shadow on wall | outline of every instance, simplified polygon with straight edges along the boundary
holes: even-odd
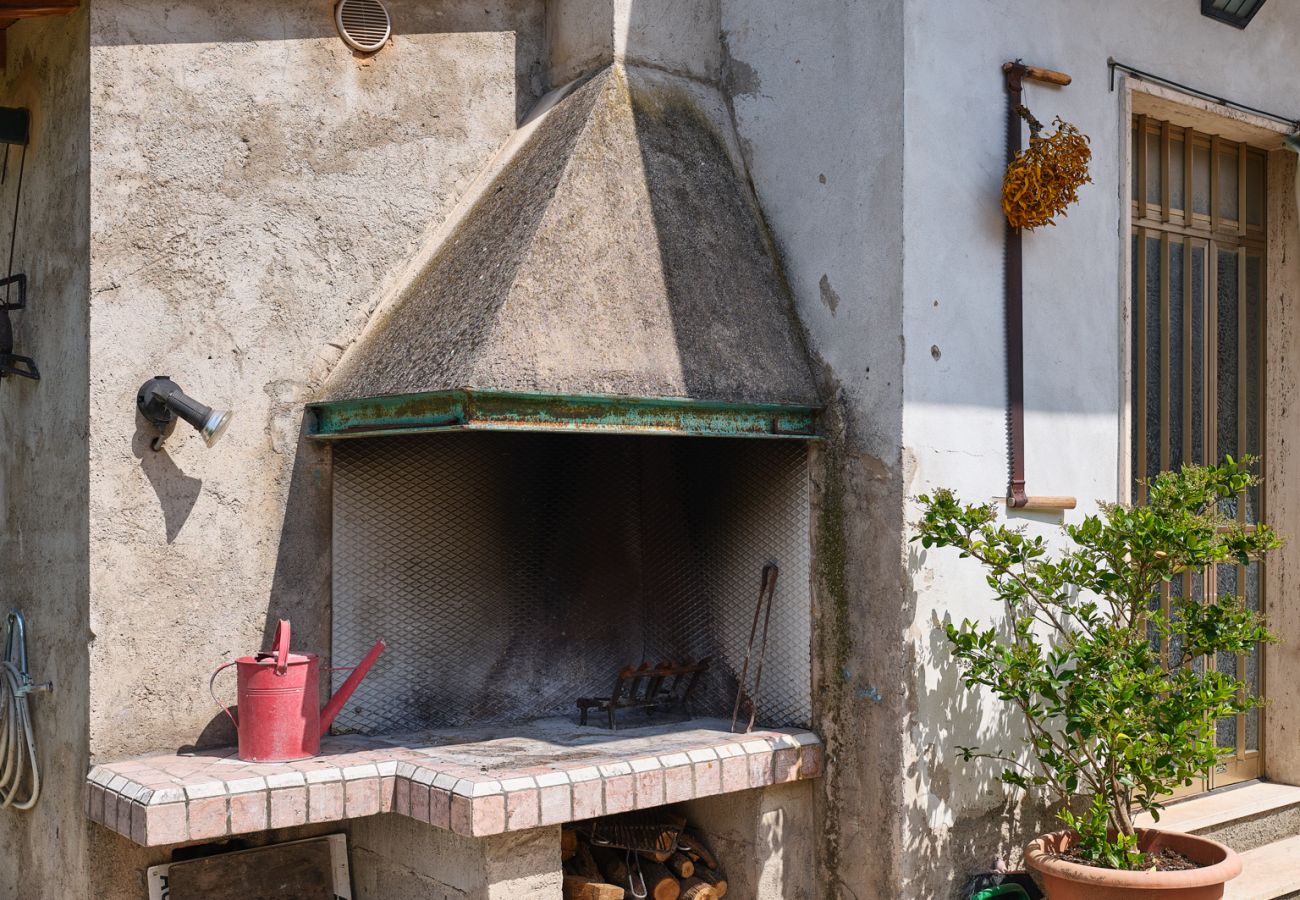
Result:
[[[97,13],[90,41],[96,47],[172,44],[233,44],[314,40],[337,37],[332,2],[305,0],[266,3],[261,0],[230,0],[219,4],[190,3],[165,5],[113,3]],[[516,52],[516,120],[521,121],[542,90],[543,3],[539,0],[501,0],[490,4],[469,0],[430,3],[425,0],[384,0],[392,20],[392,31],[396,40],[424,35],[512,33]],[[338,39],[339,58],[368,59],[368,55],[352,51]],[[378,54],[400,52],[401,46],[391,43]]]
[[[327,447],[306,438],[306,422],[300,421],[293,466],[286,495],[286,500],[261,647],[247,648],[246,652],[270,648],[278,620],[289,619],[292,623],[292,649],[296,652],[314,652],[322,657],[321,697],[328,697],[329,675],[323,670],[330,665],[331,604],[331,543],[332,537],[330,452]]]
[[[167,544],[173,543],[194,508],[202,487],[202,480],[186,475],[177,465],[165,448],[157,451],[152,448],[152,443],[159,433],[137,410],[136,415],[136,429],[132,441],[132,452],[141,462],[141,468],[158,498],[164,518]]]
[[[906,775],[917,788],[918,800],[907,808],[904,830],[904,854],[913,864],[911,875],[918,900],[959,900],[962,887],[975,875],[993,871],[1000,861],[1015,869],[1021,869],[1021,848],[1031,837],[1056,825],[1041,797],[1003,788],[998,778],[1002,765],[992,760],[962,761],[957,748],[968,745],[989,753],[1015,752],[1023,746],[1025,731],[1017,710],[993,697],[967,689],[960,681],[960,668],[951,654],[944,627],[952,618],[932,612],[928,630],[922,637],[925,657],[917,662],[916,671],[924,670],[930,680],[916,679],[917,700],[910,733],[920,756]],[[924,569],[927,552],[914,543],[907,554],[912,606],[916,606],[916,584]],[[1009,623],[996,617],[995,603],[989,600],[987,621],[1005,631]],[[932,820],[950,810],[956,815],[950,826],[935,827]]]
[[[666,294],[685,387],[691,396],[744,397],[758,384],[764,392],[780,392],[784,402],[815,402],[806,349],[791,297],[750,187],[734,164],[724,138],[700,106],[700,100],[680,87],[655,86],[629,75],[634,121]]]
[[[278,620],[285,617],[293,622],[293,648],[295,652],[313,652],[322,656],[321,698],[329,696],[328,662],[330,642],[330,545],[331,535],[329,453],[319,445],[305,439],[305,423],[300,426],[279,541],[279,547],[260,646],[231,648],[239,657],[270,647]],[[147,423],[138,429],[134,443],[145,470],[158,493],[168,520],[169,543],[173,536],[172,517],[178,518],[177,531],[192,507],[202,482],[184,475],[163,451],[155,453],[148,446],[155,432]],[[213,715],[193,741],[178,748],[181,753],[236,744],[236,730],[229,717],[213,704]],[[238,716],[238,707],[233,705],[235,676],[233,668],[219,677],[215,688],[217,696],[232,700],[231,712]],[[169,499],[183,489],[177,485],[192,483],[193,496],[188,499],[188,505],[176,504],[169,515]]]

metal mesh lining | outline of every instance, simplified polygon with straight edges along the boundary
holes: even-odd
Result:
[[[810,716],[809,491],[805,448],[800,442],[527,433],[463,433],[339,442],[334,449],[333,665],[352,665],[381,636],[389,647],[337,720],[338,729],[375,734],[576,714],[575,698],[608,696],[618,671],[629,664],[714,656],[693,703],[695,714],[729,717],[765,562],[781,565],[758,704],[761,724],[807,726]],[[622,712],[627,726],[644,722],[644,713]]]

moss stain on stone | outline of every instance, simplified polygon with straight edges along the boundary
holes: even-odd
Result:
[[[818,714],[820,731],[832,749],[844,730],[845,694],[848,666],[853,647],[850,635],[847,566],[848,562],[843,474],[842,436],[836,433],[822,445],[822,483],[817,498],[816,528],[814,535],[814,576],[822,612],[818,622],[818,642],[820,649],[822,681]],[[839,771],[832,754],[827,770],[823,795],[831,813],[823,817],[822,843],[823,869],[831,885],[837,884],[842,865],[840,856]]]

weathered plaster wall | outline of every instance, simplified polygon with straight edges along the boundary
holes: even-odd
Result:
[[[830,402],[828,440],[815,459],[818,728],[830,743],[829,771],[818,790],[820,889],[824,897],[948,897],[964,875],[1008,851],[1008,810],[985,768],[955,764],[951,746],[993,738],[1010,726],[998,710],[961,693],[935,623],[988,612],[977,572],[953,559],[912,555],[905,545],[906,497],[941,483],[989,500],[1005,491],[1000,221],[995,198],[1002,165],[1002,60],[1020,56],[1076,75],[1068,90],[1032,88],[1027,100],[1040,113],[1067,115],[1094,137],[1096,183],[1062,225],[1026,240],[1028,463],[1032,491],[1077,494],[1084,505],[1117,495],[1122,457],[1120,359],[1123,229],[1120,95],[1107,92],[1107,54],[1269,109],[1294,110],[1285,72],[1300,10],[1269,3],[1245,33],[1209,21],[1181,0],[1089,7],[1086,28],[1053,5],[925,0],[812,0],[794,17],[782,0],[722,0],[723,76],[749,172],[775,238]],[[333,359],[318,348],[356,333],[370,303],[541,91],[542,0],[431,4],[393,0],[398,39],[368,63],[345,51],[320,4],[94,3],[91,22],[92,266],[90,405],[57,421],[90,421],[91,752],[98,757],[226,737],[203,696],[207,647],[242,652],[262,642],[268,619],[292,614],[305,644],[324,649],[328,632],[328,467],[298,436],[301,405]],[[157,456],[132,414],[135,387],[155,371],[174,375],[199,398],[238,410],[230,434],[211,452],[187,431]],[[138,896],[145,855],[97,832],[95,860],[105,863],[97,897]],[[69,454],[66,432],[51,428],[48,448]]]
[[[1016,722],[996,706],[962,692],[937,625],[990,612],[980,572],[951,556],[917,554],[903,544],[916,508],[902,499],[945,484],[972,499],[995,500],[1006,493],[1005,362],[1002,328],[1002,222],[996,201],[1002,168],[1005,101],[999,64],[1017,57],[1072,73],[1076,81],[1063,91],[1031,86],[1026,100],[1042,119],[1058,113],[1080,124],[1093,140],[1095,181],[1062,225],[1026,237],[1027,468],[1032,493],[1078,495],[1073,521],[1118,493],[1127,446],[1122,423],[1126,210],[1121,207],[1122,94],[1108,91],[1107,56],[1261,107],[1299,116],[1288,78],[1287,36],[1300,27],[1300,11],[1271,3],[1245,32],[1213,22],[1180,0],[1091,6],[1074,14],[1057,4],[923,1],[905,4],[828,1],[806,4],[796,18],[780,2],[723,2],[724,76],[752,178],[783,257],[800,313],[835,401],[817,486],[822,728],[830,747],[821,848],[828,896],[951,897],[965,876],[1015,852],[1014,844],[1042,818],[1041,808],[1017,804],[994,786],[992,767],[955,762],[952,748],[1015,735]],[[1058,521],[1042,516],[1018,520],[1054,535]],[[1292,650],[1282,647],[1269,665],[1274,680]],[[1290,512],[1279,527],[1300,530],[1300,518]],[[1271,773],[1291,764],[1285,750]]]
[[[350,848],[354,885],[360,896],[386,900],[425,900],[429,898],[453,900],[553,900],[560,897],[563,878],[560,854],[560,828],[555,826],[482,838],[470,838],[430,827],[401,815],[369,817],[352,823]]]
[[[56,692],[32,694],[30,704],[44,785],[40,801],[33,811],[0,810],[0,897],[52,898],[80,896],[77,888],[85,872],[85,829],[80,826],[82,781],[86,769],[87,625],[87,329],[89,202],[87,15],[80,13],[67,17],[22,23],[7,30],[8,58],[0,84],[0,105],[27,107],[31,112],[31,138],[26,158],[13,268],[29,275],[28,310],[12,313],[17,352],[34,357],[43,375],[40,383],[12,377],[0,383],[0,508],[5,512],[0,534],[0,578],[3,584],[0,624],[10,608],[20,608],[27,618],[30,665],[35,680],[54,679]],[[8,241],[21,149],[12,147],[7,181],[0,189],[0,234]]]
[[[904,584],[902,533],[902,260],[903,5],[902,0],[825,0],[801,5],[798,16],[782,0],[723,0],[724,82],[754,187],[784,259],[786,273],[821,376],[829,440],[814,454],[814,583],[816,612],[815,727],[828,743],[827,775],[818,785],[819,897],[900,897],[901,839],[901,729],[910,699],[904,687],[912,650],[903,638],[912,600]]]
[[[539,0],[431,3],[390,0],[395,36],[389,47],[368,60],[353,55],[335,34],[328,4],[302,0],[283,3],[95,0],[90,13],[91,256],[89,456],[90,464],[91,759],[231,740],[207,693],[207,676],[218,663],[263,645],[276,618],[292,617],[296,647],[329,651],[329,472],[326,454],[300,441],[301,403],[311,398],[337,352],[357,332],[374,301],[542,92],[543,3]],[[168,373],[201,401],[236,410],[227,436],[211,451],[183,424],[160,454],[147,449],[151,435],[133,409],[137,387],[154,373]],[[160,858],[93,828],[97,897],[138,897],[145,867]]]
[[[716,82],[720,73],[720,0],[548,0],[547,9],[548,70],[551,84],[557,87],[578,76],[607,64],[610,60],[678,73],[708,82]]]
[[[1122,458],[1126,458],[1122,342],[1129,331],[1120,305],[1127,279],[1127,210],[1122,204],[1123,154],[1128,138],[1120,91],[1108,91],[1107,56],[1254,106],[1300,117],[1289,72],[1292,36],[1300,29],[1300,10],[1286,4],[1267,4],[1245,32],[1215,23],[1181,0],[1076,7],[1026,2],[955,4],[941,0],[918,0],[907,5],[905,170],[905,409],[903,421],[904,452],[914,461],[904,489],[909,497],[943,484],[976,501],[1002,497],[1006,485],[1004,347],[1002,337],[1002,222],[996,201],[1004,159],[1005,96],[999,64],[1015,58],[1071,73],[1075,83],[1062,90],[1030,85],[1026,102],[1044,122],[1058,114],[1076,123],[1093,139],[1093,181],[1064,221],[1025,237],[1026,459],[1029,493],[1077,495],[1081,507],[1065,516],[1076,522],[1101,500],[1119,500]],[[937,624],[995,613],[978,567],[951,554],[913,554],[915,616],[905,636],[918,650],[909,689],[904,875],[915,896],[947,897],[966,875],[1015,850],[1006,812],[990,766],[962,765],[953,755],[954,744],[1006,745],[1019,726],[996,705],[962,693]],[[1050,517],[1016,517],[1033,531],[1057,534]],[[1018,828],[1032,829],[1032,810],[1022,810]],[[1279,527],[1297,533],[1295,516]]]
[[[92,654],[92,751],[97,757],[202,741],[215,709],[206,694],[206,674],[218,662],[261,645],[268,618],[293,616],[297,645],[324,650],[328,631],[328,473],[324,456],[298,441],[301,407],[330,361],[319,349],[355,331],[385,278],[391,276],[513,128],[537,89],[542,6],[526,0],[482,4],[394,2],[394,44],[370,60],[355,58],[335,34],[327,10],[308,0],[288,4],[175,2],[161,8],[103,0],[92,15],[92,336],[91,468],[92,620],[98,638]],[[165,371],[201,400],[236,410],[232,426],[212,451],[187,429],[176,433],[162,454],[148,450],[149,430],[134,414],[134,396],[142,380]]]
[[[807,781],[777,786],[764,790],[752,790],[691,801],[684,806],[684,812],[695,829],[707,834],[710,848],[719,859],[730,861],[727,867],[729,895],[757,900],[811,900],[818,896],[817,859],[816,784]]]

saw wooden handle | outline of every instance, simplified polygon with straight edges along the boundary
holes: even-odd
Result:
[[[1077,498],[1070,496],[1029,496],[1024,504],[1020,506],[1012,506],[1011,508],[1018,511],[1054,511],[1075,509],[1077,505]]]
[[[1073,78],[1066,73],[1035,66],[1021,66],[1023,77],[1031,80],[1063,86],[1071,84]],[[1003,65],[1003,73],[1008,73],[1017,68],[1017,64],[1009,62]]]

